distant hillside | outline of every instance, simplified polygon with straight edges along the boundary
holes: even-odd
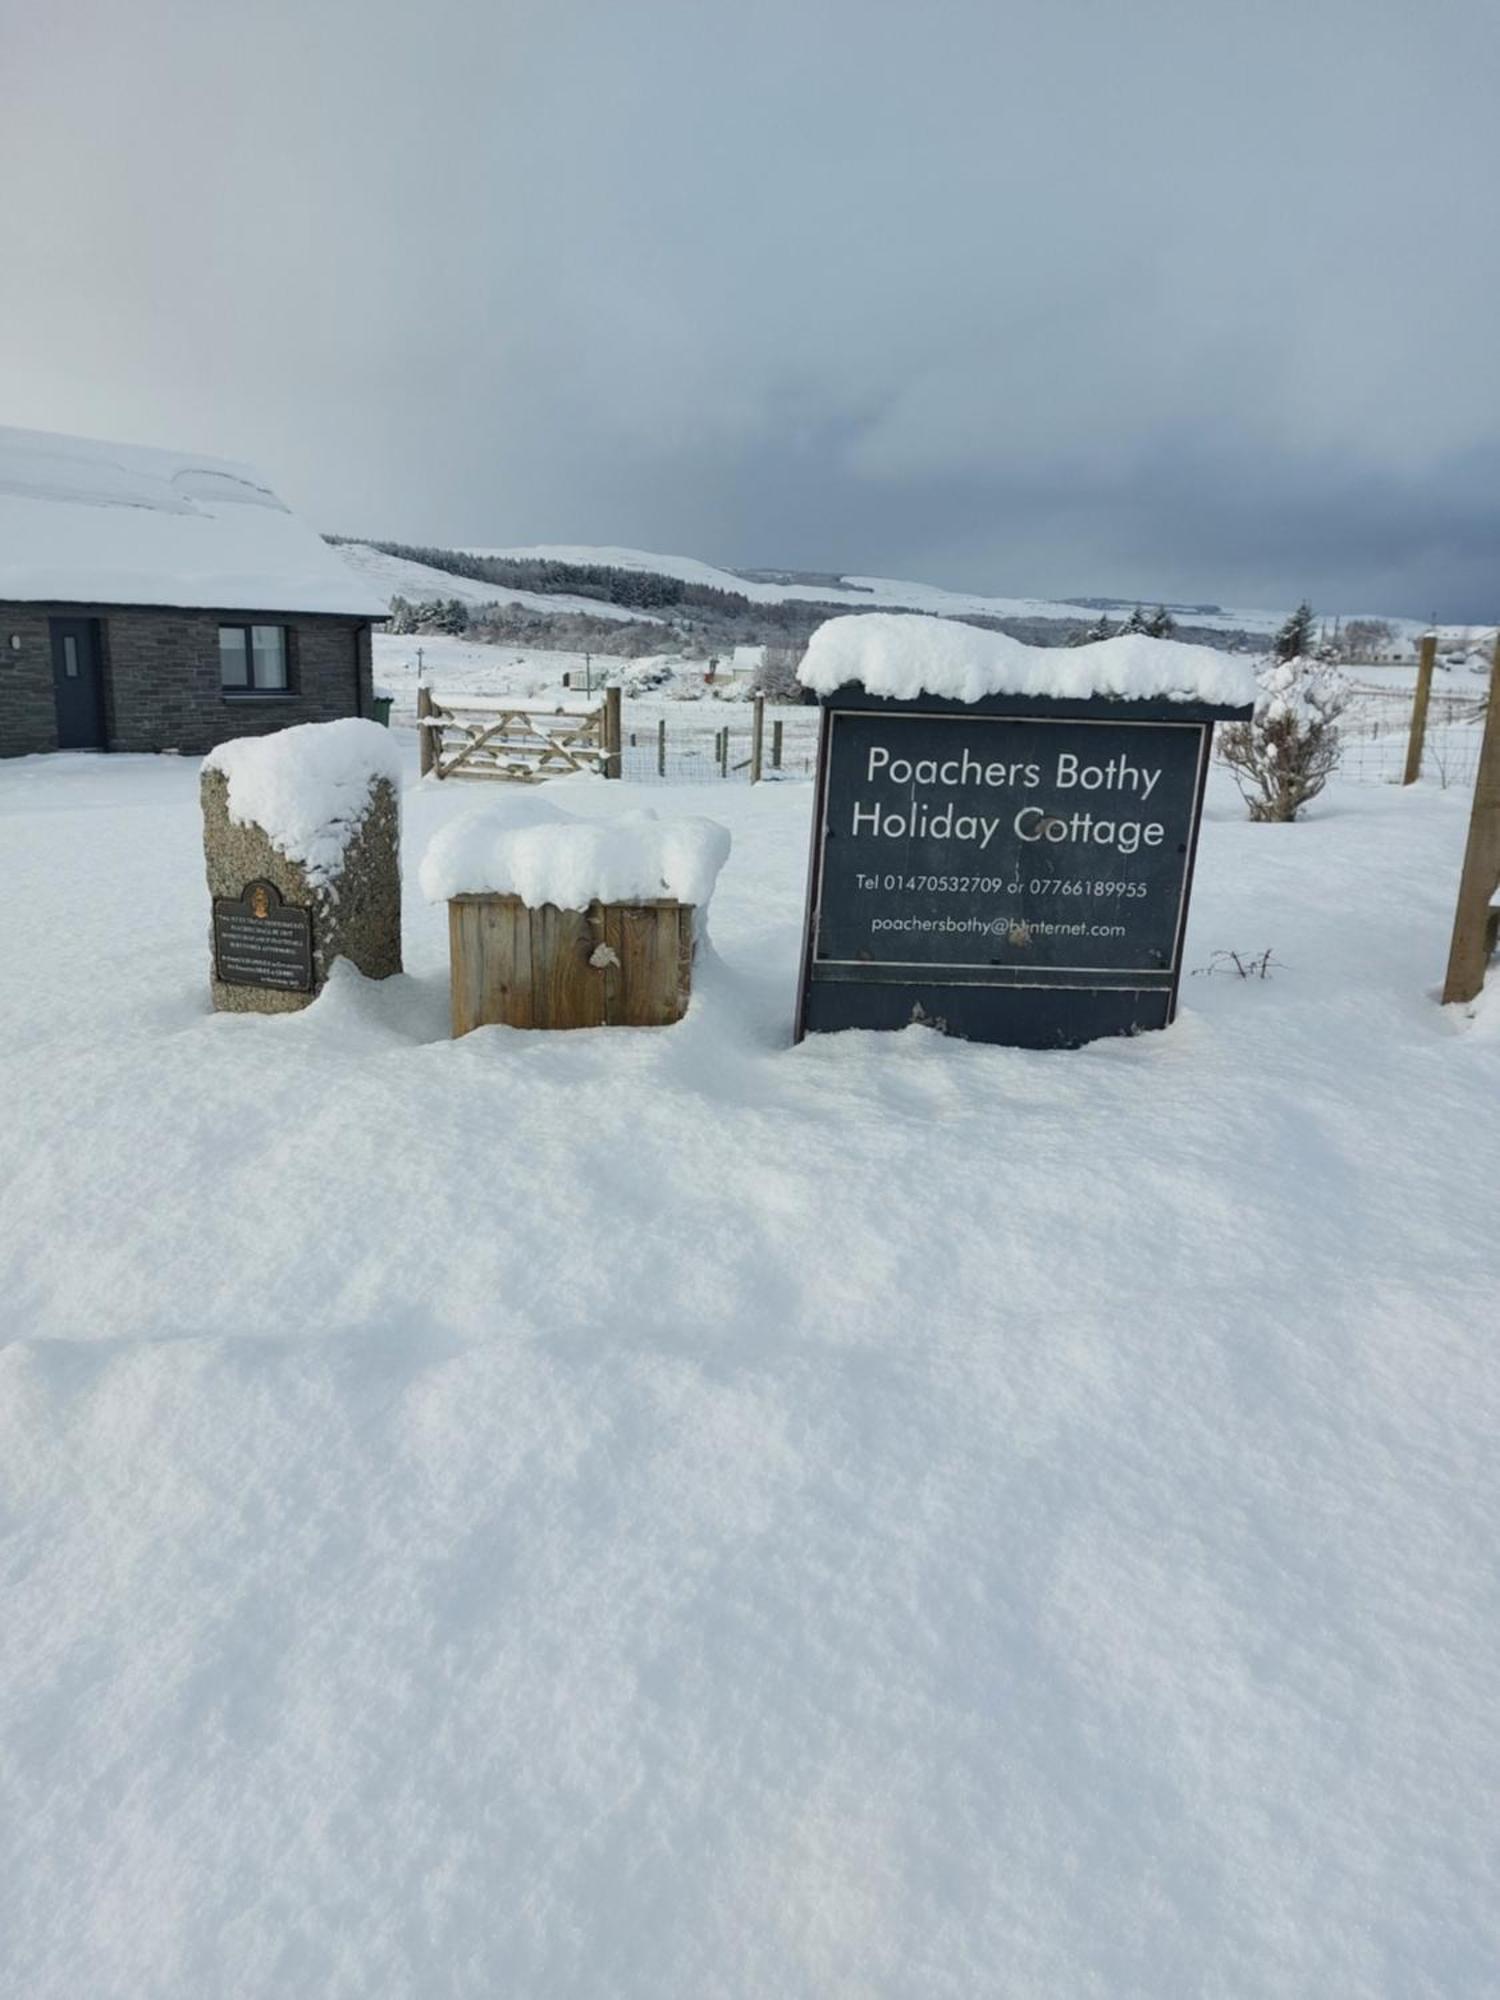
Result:
[[[923,613],[997,629],[1035,645],[1067,645],[1106,612],[1118,625],[1134,607],[1127,601],[1089,596],[1070,601],[993,596],[883,578],[773,569],[729,570],[693,559],[625,548],[576,545],[464,549],[330,536],[353,568],[399,603],[396,616],[416,629],[463,629],[501,641],[639,655],[658,651],[713,652],[737,644],[784,644],[802,642],[826,618],[875,609]],[[1181,639],[1233,648],[1260,650],[1286,614],[1169,603]]]

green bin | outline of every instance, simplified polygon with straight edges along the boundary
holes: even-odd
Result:
[[[389,727],[393,700],[392,696],[384,694],[377,694],[372,697],[372,718],[379,724]]]

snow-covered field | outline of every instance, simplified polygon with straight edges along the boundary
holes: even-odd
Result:
[[[1492,1996],[1500,1963],[1500,1649],[1496,1186],[1500,1186],[1500,993],[1469,1014],[1436,1005],[1468,806],[1460,791],[1336,785],[1305,825],[1254,828],[1215,773],[1186,962],[1273,950],[1272,977],[1190,976],[1171,1032],[1057,1055],[959,1045],[921,1030],[788,1044],[811,794],[804,784],[683,791],[570,780],[547,795],[574,812],[709,811],[732,829],[690,1016],[673,1030],[447,1036],[446,925],[415,880],[426,840],[477,796],[413,781],[406,798],[408,973],[377,987],[343,976],[302,1016],[210,1016],[196,765],[175,759],[57,757],[0,764],[0,1214],[0,1520],[0,1990],[17,2000],[495,2000],[1246,1996]]]

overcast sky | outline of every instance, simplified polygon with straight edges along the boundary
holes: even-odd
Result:
[[[324,528],[417,541],[618,543],[734,563],[873,572],[1006,593],[1138,595],[1492,620],[1500,615],[1500,0],[376,0],[0,0],[0,421],[249,457]]]

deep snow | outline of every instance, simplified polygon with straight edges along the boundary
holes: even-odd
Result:
[[[689,1018],[673,1030],[447,1036],[445,914],[422,901],[415,860],[475,789],[407,792],[407,974],[376,987],[344,975],[302,1016],[212,1016],[194,763],[71,756],[0,765],[0,1214],[0,1521],[0,1985],[18,2000],[492,1996],[823,1997],[1491,1995],[1500,1951],[1495,1187],[1500,1184],[1500,1014],[1436,1006],[1468,802],[1454,791],[1336,787],[1306,825],[1251,828],[1222,772],[1211,786],[1186,963],[1273,948],[1270,980],[1193,976],[1171,1032],[1054,1055],[961,1046],[922,1031],[789,1042],[810,794],[802,784],[720,790],[711,808],[734,832]],[[575,780],[547,792],[572,812],[673,808],[672,793]]]

